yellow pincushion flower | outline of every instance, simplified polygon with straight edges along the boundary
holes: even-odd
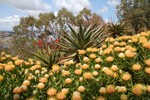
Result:
[[[88,69],[89,67],[89,65],[85,64],[84,64],[80,67],[83,69]]]
[[[20,86],[23,91],[27,91],[27,86],[26,85],[22,85]]]
[[[96,54],[92,53],[88,56],[92,59],[95,59],[96,58]]]
[[[137,43],[138,41],[138,37],[133,36],[131,39],[134,43]]]
[[[59,100],[64,100],[66,98],[66,94],[65,94],[61,92],[60,92],[56,94],[56,98]]]
[[[87,57],[83,57],[83,61],[85,62],[89,62],[91,60]]]
[[[97,76],[99,73],[97,71],[93,71],[92,75],[93,73],[93,76]]]
[[[150,66],[150,58],[146,60],[145,59],[145,64],[149,66]]]
[[[67,71],[63,70],[62,73],[63,76],[67,76],[70,75],[70,71]]]
[[[81,69],[77,69],[73,72],[77,75],[81,75],[82,74],[82,70]]]
[[[99,93],[102,94],[106,94],[106,88],[105,87],[101,87],[99,90]]]
[[[23,83],[23,85],[29,86],[30,85],[30,81],[29,80],[25,80]]]
[[[147,92],[150,92],[150,86],[149,84],[146,88]]]
[[[57,91],[55,88],[49,88],[46,92],[46,93],[48,96],[52,96],[56,95]]]
[[[39,79],[39,82],[44,83],[46,83],[48,81],[47,78],[43,77]]]
[[[79,86],[78,88],[78,92],[84,92],[85,91],[85,87],[83,86]]]
[[[146,42],[148,43],[144,43],[143,46],[145,48],[150,49],[150,42]]]
[[[131,75],[127,72],[125,73],[123,73],[122,78],[123,80],[127,81],[131,79]]]
[[[100,96],[101,97],[99,97],[95,100],[106,100],[105,97]]]
[[[145,68],[145,72],[150,75],[150,68]]]
[[[13,65],[7,65],[3,68],[7,71],[10,71],[14,69],[16,67]]]
[[[1,74],[0,77],[0,83],[4,78]]]
[[[42,89],[46,86],[45,85],[44,83],[38,83],[37,88]]]
[[[107,85],[106,87],[106,91],[109,95],[110,94],[115,92],[115,86],[113,85]]]
[[[121,52],[121,47],[116,47],[115,46],[114,51],[119,52]]]
[[[74,93],[73,91],[72,100],[82,100],[82,98],[79,92],[75,91]]]
[[[62,93],[67,94],[69,93],[69,89],[67,88],[63,88],[61,91]]]
[[[95,61],[97,63],[99,63],[103,60],[100,58],[96,58]]]
[[[136,54],[136,53],[129,51],[131,50],[126,50],[125,52],[125,56],[129,58],[133,58]]]
[[[86,49],[88,53],[89,52],[92,52],[92,48],[90,47]]]
[[[121,93],[120,100],[128,100],[128,99],[127,95],[123,94],[122,95]]]
[[[13,89],[13,93],[16,94],[20,94],[22,92],[22,88],[20,87],[16,87]]]
[[[97,48],[92,48],[92,52],[98,52],[100,50]]]
[[[15,65],[19,65],[18,66],[22,64],[23,62],[23,60],[22,60],[19,59],[15,60]]]
[[[139,38],[139,43],[143,43],[143,44],[148,42],[148,39],[147,38],[142,36],[142,37]]]
[[[83,75],[84,78],[87,79],[92,79],[93,77],[92,73],[88,72],[85,72]]]
[[[143,36],[148,36],[150,35],[146,32],[141,32],[140,35]]]
[[[132,89],[132,93],[138,96],[142,95],[143,91],[143,87],[142,89],[143,86],[141,84],[137,84],[133,86]]]
[[[13,100],[19,100],[20,99],[20,95],[18,94],[14,94],[13,96]]]
[[[60,66],[56,64],[55,63],[52,67],[52,69],[55,73],[56,72],[60,71]]]
[[[111,68],[111,70],[116,71],[118,70],[118,67],[116,65],[112,65]]]
[[[141,69],[141,65],[139,64],[134,64],[132,67],[133,70],[137,71]]]
[[[102,67],[98,64],[95,64],[94,68],[96,69],[100,69]]]
[[[103,53],[104,55],[109,54],[113,51],[112,48],[108,48],[104,50]]]
[[[5,55],[5,52],[1,52],[1,55]]]
[[[84,50],[78,50],[78,53],[81,55],[83,55],[87,52]]]
[[[111,62],[115,59],[111,56],[108,56],[106,59],[106,61]]]
[[[65,78],[65,83],[68,84],[72,83],[72,79],[68,78],[66,80]]]
[[[124,58],[125,56],[125,54],[123,53],[119,53],[118,57],[120,58]]]

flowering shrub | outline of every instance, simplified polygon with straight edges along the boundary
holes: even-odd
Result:
[[[20,100],[18,99],[34,100],[38,99],[39,100],[43,99],[46,100],[70,100],[68,99],[77,100],[127,100],[131,99],[136,100],[148,100],[150,97],[150,79],[149,81],[150,75],[150,31],[146,32],[139,34],[132,36],[122,36],[115,39],[113,38],[107,38],[101,48],[88,48],[85,50],[78,50],[79,55],[80,59],[80,63],[76,63],[73,61],[68,61],[61,65],[54,64],[52,67],[52,70],[49,71],[45,68],[41,66],[39,61],[35,61],[31,59],[24,61],[16,57],[12,57],[2,52],[0,58],[0,95],[2,99],[9,99]]]

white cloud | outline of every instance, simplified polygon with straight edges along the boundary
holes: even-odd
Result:
[[[9,16],[2,18],[0,18],[0,31],[11,31],[12,30],[12,26],[13,28],[14,26],[19,24],[20,18],[20,16],[18,15],[12,15],[14,16]]]
[[[108,10],[109,9],[105,6],[103,6],[99,11],[101,14],[107,12]]]
[[[105,24],[106,23],[111,22],[113,21],[109,19],[104,19]]]
[[[25,12],[31,15],[35,15],[41,13],[42,12],[46,12],[50,11],[51,7],[50,5],[44,2],[42,1],[44,0],[2,0],[1,2],[7,3],[8,4],[16,8],[20,11]]]
[[[107,3],[112,6],[114,7],[119,4],[119,0],[108,0]]]
[[[70,11],[76,14],[77,13],[83,9],[84,8],[90,8],[91,4],[89,0],[53,0],[54,4],[59,8],[63,8],[63,7],[68,9]]]

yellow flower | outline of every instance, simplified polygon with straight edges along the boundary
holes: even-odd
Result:
[[[1,74],[0,77],[0,83],[4,78]]]
[[[141,65],[139,64],[134,64],[132,67],[133,70],[137,71],[141,69]]]
[[[59,100],[64,100],[66,98],[66,94],[65,94],[61,92],[60,92],[56,94],[56,98]]]
[[[138,41],[138,37],[133,36],[132,38],[131,38],[134,43],[137,43]]]
[[[141,32],[141,34],[140,32],[141,36],[148,36],[150,35],[146,32]]]
[[[106,100],[105,97],[100,96],[101,97],[99,97],[95,100]]]
[[[3,68],[7,71],[10,71],[14,69],[16,67],[13,65],[7,65]]]
[[[125,56],[129,58],[133,58],[136,54],[136,53],[129,51],[131,50],[126,50],[125,52]]]
[[[145,48],[150,49],[150,42],[146,42],[148,43],[144,43],[143,46]]]
[[[90,67],[86,64],[84,64],[80,67],[83,69],[88,69]]]
[[[123,94],[122,95],[121,93],[120,100],[128,100],[128,99],[127,95]]]
[[[83,55],[87,52],[84,50],[78,50],[78,53],[81,55]]]
[[[126,87],[124,86],[116,86],[116,89],[118,93],[125,92],[127,91]]]
[[[97,71],[93,71],[92,75],[93,73],[93,76],[97,76],[99,73]]]
[[[52,96],[56,95],[57,91],[55,88],[50,88],[46,91],[47,95]]]
[[[110,94],[115,92],[115,86],[113,85],[107,85],[106,90],[107,93]]]
[[[143,91],[142,87],[144,87],[140,84],[137,84],[133,86],[132,89],[132,93],[138,96],[142,95]]]
[[[52,66],[52,70],[55,72],[61,71],[60,70],[60,69],[59,65],[55,64]]]
[[[72,83],[72,80],[70,78],[66,78],[68,79],[65,79],[65,83],[68,84]]]
[[[5,55],[5,52],[1,52],[1,55]]]
[[[81,96],[79,92],[75,91],[74,93],[73,91],[72,100],[82,100]]]
[[[124,58],[125,56],[125,54],[123,53],[119,53],[118,57],[119,55],[119,58]]]
[[[100,69],[102,67],[98,64],[95,64],[94,68],[96,69]]]
[[[148,85],[146,89],[148,93],[149,91],[150,93],[150,85]]]
[[[106,45],[102,45],[102,47],[103,49],[107,47]]]
[[[145,72],[150,75],[150,68],[145,68]]]
[[[77,75],[81,75],[82,74],[82,70],[81,69],[77,69],[73,72]]]
[[[119,52],[121,52],[121,47],[116,47],[115,46],[114,51]]]
[[[37,88],[42,89],[46,86],[45,85],[44,83],[38,83]]]
[[[89,62],[91,60],[87,57],[83,57],[83,61],[85,62]]]
[[[145,64],[149,66],[150,66],[150,58],[146,60],[145,59]]]
[[[86,49],[88,53],[89,52],[92,52],[92,48],[90,47]]]
[[[92,53],[88,56],[92,59],[95,59],[96,58],[96,54]]]
[[[20,87],[16,87],[13,89],[13,93],[16,94],[20,94],[22,92],[22,88]]]
[[[70,71],[67,71],[63,70],[62,73],[63,76],[67,76],[70,75]]]
[[[43,77],[39,79],[39,82],[46,83],[48,81],[47,78]]]
[[[13,100],[19,100],[20,98],[19,94],[14,94],[13,96]]]
[[[27,86],[25,85],[21,85],[21,89],[24,91],[27,91]]]
[[[111,56],[110,56],[106,58],[106,61],[111,62],[115,59]]]
[[[118,67],[116,65],[112,65],[111,68],[111,70],[116,71],[118,70]]]
[[[99,93],[104,94],[106,94],[106,88],[105,87],[101,87],[99,90]]]
[[[131,75],[130,74],[126,72],[127,73],[123,73],[122,78],[123,80],[127,81],[131,79]]]
[[[78,88],[78,92],[84,92],[85,91],[85,87],[83,86],[79,86]]]
[[[139,38],[139,43],[143,43],[143,44],[148,42],[147,38],[142,36],[142,37]]]
[[[69,89],[67,88],[63,88],[61,91],[62,93],[67,94],[69,93]]]
[[[16,56],[11,58],[13,59],[11,60],[17,60],[19,58]]]
[[[104,50],[103,53],[104,55],[109,54],[113,51],[112,48],[108,48]]]
[[[88,72],[85,72],[83,75],[84,78],[87,79],[92,79],[93,77],[92,73]]]
[[[18,59],[16,60],[15,61],[15,65],[17,65],[18,66],[22,64],[23,60]]]
[[[100,50],[97,48],[92,48],[92,52],[98,52]]]
[[[23,83],[23,85],[29,86],[30,85],[30,81],[29,80],[25,80]]]

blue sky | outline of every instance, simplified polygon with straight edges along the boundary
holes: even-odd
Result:
[[[67,8],[67,9],[75,14],[76,14],[84,8],[86,7],[87,8],[91,10],[91,11],[96,13],[102,16],[102,17],[106,22],[109,20],[117,20],[115,13],[115,7],[118,3],[119,5],[119,0],[0,0],[0,31],[12,31],[12,27],[18,24],[21,17],[31,15],[37,17],[39,13],[50,12],[54,12],[56,16],[58,11],[58,10],[62,8],[63,7]]]

